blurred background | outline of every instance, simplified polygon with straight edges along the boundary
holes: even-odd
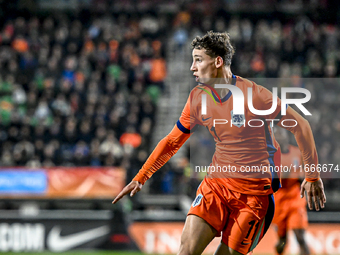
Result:
[[[312,98],[306,106],[313,114],[309,119],[315,137],[320,163],[339,165],[340,161],[340,35],[340,8],[336,0],[242,0],[190,1],[122,0],[118,1],[98,0],[25,0],[5,1],[0,2],[0,127],[0,251],[38,251],[47,250],[58,252],[75,249],[141,250],[147,253],[175,253],[184,219],[203,175],[195,174],[190,163],[190,148],[197,148],[202,145],[211,152],[215,146],[205,136],[193,135],[184,147],[159,171],[146,184],[141,192],[132,199],[126,198],[113,207],[110,202],[138,171],[160,139],[172,129],[179,117],[190,91],[196,85],[189,67],[192,61],[190,44],[193,38],[209,30],[229,32],[236,51],[231,68],[234,74],[247,78],[256,78],[259,84],[262,78],[277,78],[289,80],[284,86],[304,87],[311,91]],[[313,230],[309,235],[310,242],[320,242],[314,253],[340,254],[340,233],[335,231],[334,247],[325,244],[328,222],[340,230],[340,206],[338,202],[340,196],[338,172],[333,171],[325,176],[324,182],[328,199],[326,208],[319,214],[309,212],[309,218],[316,230],[324,229],[324,240]],[[87,237],[69,246],[58,243],[60,236],[67,236],[76,233],[87,233]],[[268,244],[268,250],[260,251],[266,253],[275,251]],[[291,252],[295,249],[292,241]]]

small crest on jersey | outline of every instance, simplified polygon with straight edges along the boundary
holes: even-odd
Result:
[[[231,112],[231,118],[232,124],[240,128],[240,127],[244,125],[245,121],[245,117],[244,114],[235,114],[234,116],[233,111],[232,109]]]
[[[201,200],[202,200],[203,196],[202,194],[198,194],[194,201],[193,202],[192,206],[194,207],[200,204]]]

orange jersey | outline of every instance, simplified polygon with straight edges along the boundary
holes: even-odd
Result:
[[[231,91],[221,100],[221,104],[217,98],[217,105],[211,97],[207,96],[206,103],[206,114],[202,114],[202,94],[207,94],[205,90],[209,90],[214,96],[214,93],[209,86],[199,85],[192,90],[181,116],[178,121],[177,126],[184,132],[191,130],[197,125],[206,126],[216,142],[216,150],[212,160],[211,166],[215,167],[214,171],[207,171],[210,178],[215,178],[230,189],[244,194],[265,195],[273,193],[272,184],[273,175],[269,170],[262,173],[261,166],[266,166],[273,165],[273,158],[274,154],[277,150],[274,145],[274,140],[271,130],[272,123],[270,120],[276,119],[277,122],[280,119],[281,101],[278,97],[274,98],[276,100],[277,106],[273,113],[263,116],[253,114],[249,109],[247,101],[248,95],[248,88],[252,88],[252,100],[254,108],[258,110],[265,110],[270,109],[273,103],[273,95],[269,90],[246,79],[234,76],[234,85],[241,89],[245,98],[244,103],[244,115],[233,115],[233,102],[234,98]],[[227,171],[218,171],[219,167],[228,167]],[[258,171],[254,172],[255,166]],[[275,190],[279,187],[274,187]]]
[[[200,125],[206,126],[214,137],[216,142],[216,150],[212,160],[211,167],[231,167],[231,171],[216,172],[208,171],[208,177],[220,179],[221,184],[230,189],[245,194],[264,195],[273,193],[279,186],[278,179],[274,179],[276,172],[271,172],[268,166],[274,166],[274,159],[278,146],[272,134],[271,127],[273,119],[291,122],[296,121],[297,125],[291,127],[285,126],[286,129],[293,133],[302,153],[304,164],[309,165],[318,163],[316,148],[312,132],[308,122],[289,106],[285,116],[280,116],[281,100],[273,97],[270,91],[248,80],[233,75],[233,84],[239,88],[244,93],[244,115],[234,115],[232,110],[233,104],[233,96],[230,91],[222,100],[220,105],[207,96],[206,114],[202,114],[202,94],[207,91],[209,95],[213,89],[208,86],[196,86],[191,93],[180,118],[175,126],[169,134],[161,140],[133,180],[143,184],[174,155],[190,136],[195,126]],[[248,88],[252,88],[252,100],[254,108],[258,110],[269,110],[276,101],[277,106],[273,113],[263,116],[258,116],[250,112],[247,104]],[[320,174],[316,171],[306,173],[306,180],[312,182],[318,180]],[[282,124],[276,122],[278,126],[283,127]],[[253,171],[253,167],[258,171]],[[250,173],[246,171],[252,169]],[[216,120],[220,120],[217,124]]]

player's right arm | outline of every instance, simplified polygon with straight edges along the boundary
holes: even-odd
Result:
[[[145,182],[159,169],[174,155],[190,136],[190,131],[189,133],[185,133],[180,130],[177,123],[170,133],[160,141],[151,154],[138,173],[133,179],[118,195],[113,202],[113,204],[119,201],[124,196],[129,193],[131,197],[135,195],[138,191],[140,191]]]
[[[160,141],[151,154],[138,173],[133,179],[117,196],[112,203],[118,202],[121,198],[130,193],[130,196],[134,196],[138,191],[140,191],[145,182],[159,169],[175,154],[191,135],[190,131],[195,124],[195,119],[192,115],[190,111],[191,99],[190,95],[183,110],[180,118],[170,133]]]

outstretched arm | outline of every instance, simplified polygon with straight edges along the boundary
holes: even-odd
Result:
[[[320,173],[316,169],[318,162],[317,152],[311,128],[307,120],[290,107],[288,107],[286,115],[282,117],[281,122],[277,125],[288,130],[293,133],[297,142],[299,148],[302,154],[303,161],[305,168],[305,179],[301,186],[301,197],[305,196],[303,195],[305,190],[307,194],[307,200],[309,209],[312,210],[313,208],[312,203],[314,202],[315,209],[318,211],[320,202],[321,208],[324,208],[324,203],[326,203],[326,198],[322,181],[320,177]],[[298,124],[294,127],[286,127],[295,125],[295,121],[289,121],[289,119],[295,120]],[[314,164],[315,171],[309,171]],[[285,120],[285,126],[281,125],[283,120]]]
[[[184,133],[176,125],[169,134],[160,141],[156,147],[138,173],[133,179],[117,196],[112,203],[114,204],[127,194],[131,192],[130,196],[134,195],[139,191],[140,191],[145,182],[159,169],[174,155],[190,136],[190,133]]]

